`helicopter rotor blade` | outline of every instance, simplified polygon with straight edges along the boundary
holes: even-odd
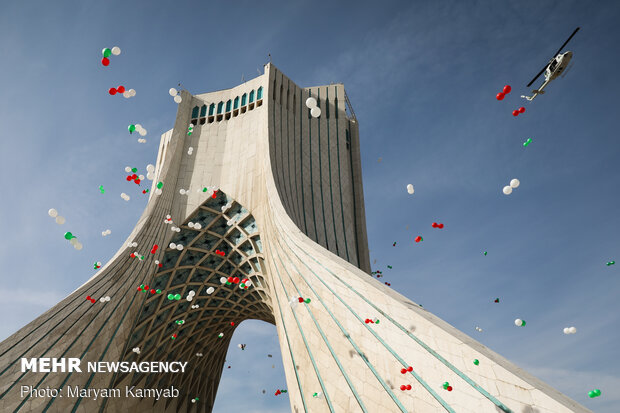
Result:
[[[544,73],[548,66],[547,64],[529,83],[527,85],[528,88]]]
[[[561,52],[561,51],[568,43],[573,37],[580,29],[580,27],[577,27],[574,31],[564,43],[558,50],[554,55],[555,56]]]

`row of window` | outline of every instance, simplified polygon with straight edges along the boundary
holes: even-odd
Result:
[[[221,101],[218,104],[212,103],[208,106],[206,104],[201,107],[195,106],[192,110],[191,122],[195,125],[199,124],[211,123],[216,120],[220,121],[225,118],[227,120],[238,115],[254,108],[262,105],[263,91],[262,85],[256,91],[252,90],[249,94],[245,93],[240,97],[238,96],[225,102]]]

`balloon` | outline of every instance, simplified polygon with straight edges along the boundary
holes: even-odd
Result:
[[[317,107],[315,107],[311,109],[311,113],[312,117],[316,118],[320,117],[321,113],[321,109]]]
[[[525,111],[525,107],[521,107],[518,109],[519,113],[524,113]]]
[[[105,58],[102,58],[101,62],[103,66],[108,66],[110,62],[108,58],[107,57],[103,57]]]
[[[70,239],[75,238],[71,232],[67,232],[64,234],[64,238],[67,240],[72,240]]]
[[[163,186],[163,181],[162,183],[161,181],[157,183],[156,187],[159,189],[161,189]]]
[[[214,291],[214,287],[210,287],[206,290],[207,294],[212,294]]]
[[[56,218],[58,215],[58,213],[56,209],[52,208],[48,210],[48,215],[53,218]]]
[[[140,136],[145,136],[147,133],[148,132],[144,129],[140,129],[139,132],[138,132]]]
[[[401,385],[400,388],[402,391],[406,390],[406,386],[405,385]]]
[[[515,178],[510,181],[510,187],[515,188],[516,188],[520,185],[520,181],[519,180]]]
[[[500,101],[504,99],[505,95],[505,94],[500,92],[496,95],[496,99]]]
[[[178,95],[174,97],[174,102],[178,104],[182,102],[182,99],[180,95]]]
[[[408,184],[407,187],[407,191],[409,194],[413,194],[414,192],[414,188],[412,184]]]
[[[107,48],[103,48],[102,51],[102,56],[107,58],[108,57],[111,55],[111,49]]]
[[[473,365],[477,365],[475,366],[479,365],[479,360],[478,359],[474,359],[473,363],[475,364]]]
[[[317,106],[317,102],[315,98],[314,97],[310,97],[306,99],[306,106],[311,109],[316,107]]]
[[[524,147],[527,147],[532,141],[531,137],[530,139],[529,137],[523,144]]]
[[[184,248],[182,244],[177,244],[176,247],[177,250],[180,251],[184,249],[182,248]]]
[[[175,96],[179,93],[178,92],[175,88],[170,88],[169,91],[170,96],[174,97]]]
[[[575,334],[577,331],[578,330],[574,327],[569,327],[571,328],[568,328],[570,334]]]
[[[109,94],[111,95],[115,95],[117,93],[117,89],[115,88],[110,88],[109,90]]]
[[[225,277],[221,277],[220,280],[221,283],[223,284],[227,282],[227,278]]]
[[[121,85],[117,88],[117,92],[120,93],[124,93],[125,91],[125,87]]]
[[[515,110],[512,112],[513,116],[517,116],[519,115],[519,111],[517,110]]]
[[[132,169],[131,168],[131,167],[127,166],[125,169],[125,172],[129,173],[129,171],[130,173]]]
[[[64,217],[62,216],[58,216],[55,218],[55,222],[59,225],[63,225],[66,221]]]
[[[129,90],[128,92],[132,95],[130,96],[134,96],[136,95],[136,91],[133,89],[129,89]]]
[[[122,93],[123,97],[127,99],[131,97],[131,94],[127,91],[126,91]]]
[[[177,294],[174,296],[175,300],[180,300],[181,296],[180,294]]]
[[[506,195],[510,195],[512,193],[512,189],[514,189],[510,186],[505,186],[503,189],[503,193]]]
[[[156,195],[160,195],[162,194],[162,190],[160,189],[156,189],[155,193]]]
[[[176,243],[172,242],[169,244],[169,248],[172,249],[176,249]]]
[[[407,385],[406,388],[407,390],[411,390],[412,386],[411,385]]]
[[[503,89],[503,93],[506,94],[510,93],[511,91],[511,86],[509,85],[505,85]]]
[[[523,321],[520,319],[516,319],[515,321],[515,325],[517,326],[521,326]]]
[[[415,239],[415,242],[419,242],[424,240],[423,239],[421,236],[417,236]]]
[[[131,135],[133,132],[134,130],[135,132],[136,126],[132,124],[128,126],[128,130]]]
[[[115,46],[111,49],[111,53],[116,56],[120,55],[121,51],[121,49],[119,47]]]
[[[181,195],[185,195],[186,192],[185,189],[180,189],[179,192]]]
[[[150,164],[149,163],[146,167],[147,172],[153,172],[155,168],[154,165]]]

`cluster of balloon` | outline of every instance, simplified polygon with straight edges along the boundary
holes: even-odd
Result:
[[[439,223],[433,222],[432,225],[433,228],[437,228],[441,229],[445,226],[444,225],[443,223]]]
[[[232,201],[229,201],[229,202],[221,207],[221,211],[224,213],[229,209],[232,207]]]
[[[406,374],[407,372],[411,372],[413,371],[413,367],[411,366],[406,367],[408,368],[403,368],[400,370],[401,374]]]
[[[101,262],[96,262],[93,264],[93,268],[96,269],[102,268],[100,267],[102,266]]]
[[[499,303],[500,301],[499,297],[498,299],[497,297],[494,301],[494,303]]]
[[[200,400],[198,399],[200,398],[196,397],[192,399],[191,400],[192,403],[196,403],[196,402]]]
[[[287,393],[287,390],[282,390],[278,389],[275,393],[275,396],[285,393]]]
[[[417,243],[423,241],[423,238],[420,236],[418,236],[413,240]]]
[[[529,137],[523,144],[524,147],[527,147],[532,141],[531,137],[530,139]]]
[[[107,230],[102,231],[102,236],[104,237],[111,234],[111,230],[109,229],[105,229]]]
[[[308,304],[312,301],[311,300],[310,298],[305,299],[302,297],[298,297],[297,299],[299,303],[306,302],[304,303]]]
[[[163,264],[158,261],[160,260],[155,260],[155,262],[153,262],[161,268],[163,265]]]
[[[411,390],[412,386],[409,384],[407,385],[401,385],[400,388],[402,391]]]
[[[177,301],[181,299],[181,294],[177,294],[179,293],[175,294],[168,294],[167,298],[172,301],[175,300]]]
[[[240,284],[239,285],[240,288],[243,289],[247,290],[252,285],[252,281],[246,278],[242,279]]]
[[[83,247],[83,245],[78,241],[76,236],[74,236],[71,232],[67,232],[64,234],[64,238],[69,241],[70,241],[71,245],[77,250],[81,250]]]
[[[128,98],[135,96],[136,93],[134,89],[125,90],[127,89],[122,85],[120,85],[116,88],[113,87],[109,89],[108,93],[111,95],[115,95],[118,93],[123,95],[123,97]]]
[[[138,245],[138,243],[134,241],[132,242],[128,242],[127,246],[130,247],[137,247]]]
[[[163,181],[162,183],[161,181],[157,183],[156,186],[155,194],[157,195],[161,195],[162,193]]]
[[[105,193],[105,191],[102,184],[101,186],[100,184],[99,189],[100,193],[103,194]]]
[[[224,334],[223,333],[219,333],[218,336],[218,338],[223,338]]]
[[[189,195],[189,190],[188,190],[181,188],[179,191],[180,194],[183,195]]]
[[[212,197],[211,195],[212,199],[216,199],[217,198],[217,194],[218,190],[216,188],[213,192]]]
[[[197,358],[198,357],[202,357],[203,355],[203,353],[196,353]]]
[[[452,386],[450,386],[448,382],[444,382],[442,386],[444,389],[448,391],[452,391]]]
[[[128,126],[128,130],[131,135],[134,131],[137,131],[140,136],[146,136],[147,132],[147,130],[143,128],[140,124],[131,124]]]
[[[513,116],[515,116],[515,117],[519,115],[520,114],[525,112],[525,108],[523,107],[521,107],[517,109],[512,112]]]
[[[567,335],[570,334],[575,334],[577,331],[578,330],[574,327],[567,327],[563,329],[563,333]]]
[[[187,135],[190,136],[192,135],[194,128],[194,124],[192,123],[190,123],[188,127],[188,130]]]
[[[242,351],[245,350],[246,344],[238,344],[238,349],[239,347]]]
[[[112,55],[118,56],[121,52],[120,48],[116,46],[112,47],[114,48],[106,48],[102,49],[102,53],[103,57],[101,61],[102,65],[107,67],[110,63],[109,57]]]
[[[138,347],[134,347],[132,350],[134,353],[139,354],[140,354],[140,348]]]
[[[516,178],[511,180],[509,185],[504,187],[503,188],[503,193],[506,195],[510,195],[515,188],[519,187],[520,183],[520,181]]]
[[[181,325],[185,323],[185,321],[183,320],[176,320],[175,322],[177,325]]]
[[[199,223],[188,222],[188,224],[187,224],[189,228],[192,228],[197,230],[201,230],[202,228],[201,224]]]
[[[191,156],[193,153],[193,147],[189,147],[188,150],[187,154]]]
[[[476,331],[480,332],[484,331],[479,327],[477,326],[475,327]]]
[[[489,252],[485,251],[483,252],[484,256],[487,256],[487,253]]]
[[[515,323],[516,326],[524,327],[526,325],[526,321],[521,319],[516,319],[514,323]]]
[[[177,333],[173,333],[171,336],[171,340],[172,338],[173,340],[177,338],[177,336],[178,338]]]
[[[176,244],[173,242],[172,241],[169,245],[170,250],[171,249],[175,249],[179,251],[183,250],[183,248],[184,248],[182,244]]]
[[[171,231],[176,232],[177,232],[177,233],[181,231],[181,229],[180,228],[173,225],[171,227]]]
[[[478,359],[474,359],[473,364],[477,366],[479,365],[479,361]]]
[[[387,265],[387,267],[388,269],[392,269],[392,266],[391,265]]]
[[[591,398],[599,397],[601,395],[601,391],[599,389],[595,389],[588,392],[588,396]]]
[[[174,101],[174,102],[178,104],[182,102],[182,98],[176,88],[170,88],[169,91],[170,96],[172,96]]]
[[[608,266],[610,266],[615,264],[615,261],[610,261],[605,264]]]
[[[412,184],[408,184],[406,188],[407,188],[407,192],[410,194],[414,194],[414,188]]]
[[[162,292],[161,289],[157,289],[151,288],[150,289],[148,285],[141,284],[137,289],[138,291],[149,292],[152,294],[159,294]]]
[[[57,210],[53,208],[52,208],[48,210],[48,215],[53,218],[55,218],[55,222],[59,225],[63,225],[65,222],[66,221],[64,217],[59,215],[58,214]]]
[[[152,181],[154,178],[154,169],[155,169],[154,165],[150,164],[149,163],[146,167],[147,174],[146,177],[147,179]]]
[[[195,309],[199,308],[199,305],[197,304],[194,305],[193,306],[192,304],[191,309]]]
[[[321,392],[316,392],[314,393],[313,394],[313,398],[322,399],[323,395],[323,393]]]
[[[158,245],[156,244],[154,244],[151,250],[151,254],[155,254],[158,248]]]
[[[87,300],[91,302],[93,305],[96,301],[96,300],[90,296],[87,296],[86,299]]]
[[[306,106],[310,109],[310,113],[313,118],[317,118],[320,117],[321,113],[321,109],[317,106],[317,101],[314,97],[310,97],[306,99]]]
[[[499,101],[503,100],[505,96],[511,92],[511,86],[509,85],[505,85],[501,93],[500,91],[496,96],[496,99]]]
[[[195,291],[194,290],[190,290],[186,298],[187,301],[192,301],[195,295]]]
[[[144,255],[141,255],[137,252],[132,252],[130,255],[131,258],[135,258],[138,257],[140,261],[142,261],[146,258],[145,257]]]
[[[147,141],[146,139],[140,138],[136,141],[139,143],[146,143]]]
[[[391,286],[391,283],[385,282],[384,283],[385,285],[390,286]]]
[[[220,249],[216,249],[215,251],[215,255],[216,254],[223,257],[225,256],[225,252],[223,251],[218,250]]]
[[[122,194],[120,195],[123,200],[128,201],[130,200],[130,196],[124,193],[120,193]]]
[[[142,192],[142,194],[146,194],[149,193],[149,189],[147,188],[148,189],[144,189]]]

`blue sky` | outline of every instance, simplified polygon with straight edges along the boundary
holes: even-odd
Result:
[[[137,191],[127,203],[117,195],[128,190],[122,168],[155,163],[160,134],[172,127],[177,108],[166,91],[180,82],[194,94],[231,87],[257,74],[271,52],[274,64],[301,87],[343,82],[359,120],[367,222],[373,269],[381,269],[393,288],[596,412],[611,412],[620,402],[620,362],[617,356],[620,316],[620,163],[618,55],[620,6],[616,1],[382,1],[144,2],[36,2],[3,2],[0,6],[0,180],[4,200],[0,204],[4,236],[0,238],[0,339],[6,338],[93,276],[92,262],[110,259],[132,229],[147,202]],[[286,386],[274,327],[260,322],[244,322],[234,336],[216,402],[216,411],[288,412],[287,395],[273,396],[276,389]],[[519,98],[530,81],[577,25],[583,27],[566,49],[574,51],[574,65],[565,78],[552,82],[545,95],[530,104]],[[125,131],[129,123],[141,123],[148,131],[147,144],[140,144]],[[100,64],[101,48],[118,45],[123,50],[106,69]],[[135,98],[110,97],[106,90],[121,83],[138,91]],[[76,252],[61,236],[67,229],[77,235],[85,249]],[[68,220],[59,228],[46,213],[53,206]],[[514,177],[522,183],[510,196],[502,195],[502,188]],[[506,83],[514,88],[502,103],[494,97]],[[587,391],[600,388],[603,396],[589,400]],[[526,329],[513,326],[514,318],[526,319]],[[524,105],[526,113],[514,119],[511,112]],[[577,334],[563,335],[563,327],[576,326]],[[433,221],[445,223],[444,230],[430,228]],[[235,347],[240,341],[249,345],[243,353]],[[408,182],[415,186],[414,196],[406,193]],[[423,243],[413,243],[416,234],[425,237]],[[526,149],[521,145],[529,136],[533,141]],[[113,233],[105,238],[100,233],[109,227]]]

